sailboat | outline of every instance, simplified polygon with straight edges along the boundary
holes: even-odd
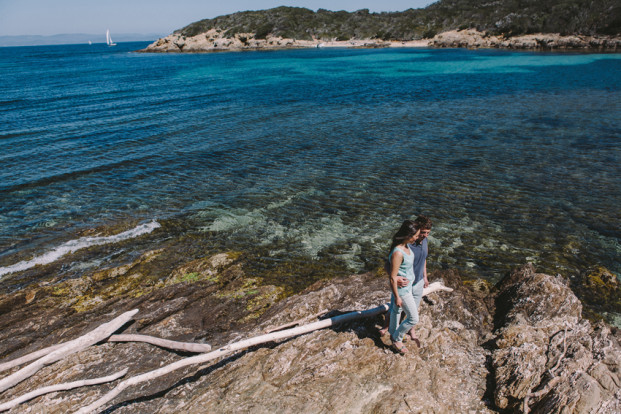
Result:
[[[106,34],[106,42],[108,46],[116,46],[116,43],[113,42],[111,38],[109,29],[107,29]]]

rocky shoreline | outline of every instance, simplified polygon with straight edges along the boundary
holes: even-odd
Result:
[[[440,280],[455,291],[434,293],[423,302],[417,333],[422,343],[420,348],[409,342],[410,353],[403,357],[392,352],[387,337],[378,336],[379,317],[363,320],[244,350],[204,366],[188,367],[125,392],[105,412],[201,413],[249,412],[258,413],[285,412],[523,412],[526,398],[530,412],[606,413],[621,412],[621,333],[603,322],[594,323],[582,318],[582,306],[563,277],[536,273],[532,265],[524,265],[493,287],[483,280],[463,280],[456,270],[433,271],[431,280]],[[38,349],[76,337],[130,309],[140,309],[135,322],[122,331],[182,341],[208,343],[217,348],[241,339],[263,334],[269,328],[324,313],[328,316],[375,307],[389,300],[385,277],[378,272],[318,282],[301,293],[281,300],[282,290],[249,276],[232,252],[189,262],[172,270],[166,279],[150,282],[145,276],[164,253],[158,250],[146,254],[135,262],[50,286],[44,283],[0,298],[0,362],[11,360]],[[128,367],[128,378],[190,356],[141,343],[102,343],[55,363],[1,395],[1,403],[42,386],[107,375]],[[69,412],[91,403],[113,387],[113,383],[44,395],[16,408],[11,412]]]
[[[195,53],[227,51],[294,49],[332,47],[361,48],[418,47],[451,48],[495,48],[529,50],[555,50],[614,51],[621,50],[621,36],[595,36],[548,34],[533,34],[509,37],[496,36],[474,30],[449,31],[437,34],[433,38],[407,41],[386,41],[378,39],[325,40],[321,39],[303,40],[269,36],[257,39],[253,33],[240,33],[227,38],[220,29],[210,29],[208,32],[189,37],[176,32],[158,40],[138,52],[151,53]]]

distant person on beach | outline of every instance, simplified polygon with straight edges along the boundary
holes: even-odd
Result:
[[[392,294],[389,330],[393,349],[404,355],[407,351],[402,341],[405,334],[410,331],[418,321],[417,303],[413,295],[422,297],[423,281],[414,286],[414,253],[408,245],[414,243],[420,232],[416,227],[414,221],[406,219],[393,237],[389,255],[390,271],[390,283]],[[407,279],[406,285],[399,287],[397,281],[398,277]],[[405,312],[406,318],[399,324],[402,308]]]
[[[428,239],[432,226],[432,221],[427,217],[423,215],[419,215],[414,221],[416,228],[420,231],[414,243],[409,244],[409,248],[414,254],[413,270],[415,277],[413,284],[414,286],[423,279],[423,287],[428,287],[429,285],[427,274]],[[413,327],[407,334],[420,348],[420,342],[417,337]],[[397,283],[398,287],[405,287],[410,282],[405,278],[397,277]],[[389,316],[387,314],[384,325],[380,331],[380,335],[384,335],[388,330],[389,324]],[[415,297],[417,308],[420,306],[420,301],[422,297]],[[390,276],[390,269],[388,264],[386,270]]]

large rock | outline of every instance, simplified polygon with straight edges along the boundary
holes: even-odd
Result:
[[[582,319],[582,305],[569,288],[562,277],[535,273],[532,266],[525,266],[502,281],[497,288],[495,321],[496,325],[496,347],[492,355],[492,367],[496,384],[494,392],[495,402],[499,408],[521,409],[527,395],[543,390],[542,395],[528,398],[533,411],[544,413],[582,413],[599,412],[604,413],[621,412],[621,351],[618,340],[605,325],[600,324],[593,328],[589,322]]]

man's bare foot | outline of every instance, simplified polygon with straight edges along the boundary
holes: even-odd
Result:
[[[381,328],[379,331],[380,336],[384,336],[388,331],[388,327],[383,327],[385,328]]]
[[[412,330],[411,330],[405,335],[408,336],[415,344],[416,342],[417,347],[421,348],[420,341]]]

